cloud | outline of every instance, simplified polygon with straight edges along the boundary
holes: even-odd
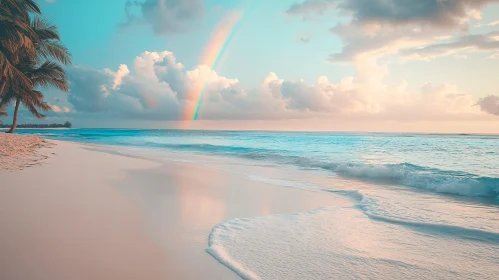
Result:
[[[283,82],[280,88],[280,94],[286,102],[286,108],[293,110],[318,112],[333,113],[345,112],[368,111],[368,105],[365,96],[358,92],[356,88],[351,85],[345,85],[351,81],[345,81],[341,83],[337,84],[330,83],[326,77],[318,77],[316,85],[308,85],[301,81],[296,82],[290,81]]]
[[[398,25],[405,25],[414,23],[436,27],[445,28],[452,28],[461,27],[466,24],[470,18],[477,18],[480,10],[487,4],[499,1],[493,0],[426,0],[422,1],[404,0],[348,0],[342,5],[342,9],[348,10],[352,12],[355,21],[366,23],[386,23]]]
[[[311,41],[311,37],[307,36],[303,37],[299,37],[299,40],[303,43],[309,43]]]
[[[52,111],[58,113],[62,111],[60,107],[61,106],[53,105],[51,107]]]
[[[127,65],[123,64],[122,63],[119,67],[117,72],[113,72],[109,69],[105,69],[106,72],[112,76],[114,76],[113,83],[110,87],[114,90],[118,89],[121,84],[124,77],[130,73],[129,69],[128,69]]]
[[[53,112],[58,113],[64,112],[65,113],[69,113],[71,111],[70,108],[69,108],[65,106],[62,107],[57,105],[51,105],[51,108]]]
[[[293,4],[287,11],[287,15],[304,16],[312,14],[323,14],[328,10],[335,10],[352,15],[352,22],[364,24],[381,24],[402,25],[415,24],[444,28],[452,28],[461,27],[468,22],[468,18],[479,18],[479,10],[489,3],[499,2],[496,0],[425,0],[421,1],[407,0],[306,0],[299,4]]]
[[[367,27],[353,24],[343,25],[340,24],[330,29],[333,34],[339,36],[343,42],[343,47],[340,52],[331,54],[328,59],[330,62],[351,62],[359,59],[380,58],[387,55],[396,54],[402,49],[413,48],[427,45],[443,38],[441,32],[428,28],[397,27],[374,25]]]
[[[434,59],[438,57],[453,55],[464,52],[464,53],[481,52],[499,54],[499,31],[495,31],[486,34],[466,35],[459,37],[450,42],[443,43],[431,44],[418,48],[411,48],[402,50],[401,54],[405,59],[428,60]]]
[[[198,21],[204,14],[204,4],[202,0],[146,0],[142,1],[134,0],[128,0],[125,5],[125,10],[127,18],[127,21],[124,26],[135,24],[146,24],[151,25],[155,34],[161,36],[189,31]]]
[[[312,38],[306,37],[300,37],[300,39],[299,40],[303,43],[309,43],[311,39]]]
[[[118,71],[114,72],[109,69],[101,70],[79,67],[74,67],[70,69],[71,90],[68,100],[78,112],[101,113],[106,112],[112,115],[143,119],[177,119],[181,117],[181,112],[187,103],[195,101],[189,100],[188,95],[194,85],[200,80],[207,81],[206,90],[219,93],[237,81],[222,77],[205,66],[200,66],[186,72],[182,64],[176,62],[172,52],[144,52],[136,58],[131,70],[125,65],[121,65]]]
[[[319,14],[320,15],[329,10],[337,8],[339,0],[306,0],[301,3],[296,3],[291,6],[286,12],[288,14],[294,16],[302,16],[305,18],[308,16],[315,14]]]
[[[70,67],[69,72],[71,90],[66,100],[75,109],[70,111],[73,116],[111,120],[180,120],[184,118],[185,109],[196,107],[199,84],[205,89],[199,119],[204,120],[271,120],[316,118],[334,120],[395,120],[399,121],[432,120],[457,120],[467,118],[479,118],[484,115],[475,105],[476,101],[471,95],[460,92],[455,86],[444,84],[439,85],[425,84],[419,91],[413,92],[408,91],[406,82],[390,85],[385,84],[383,80],[388,74],[387,66],[379,65],[374,61],[360,61],[356,64],[357,74],[353,77],[346,77],[337,82],[332,82],[326,77],[318,77],[315,83],[310,84],[300,80],[295,81],[282,79],[272,72],[262,79],[258,87],[249,89],[242,86],[238,79],[225,77],[206,66],[200,64],[192,69],[187,69],[177,61],[172,52],[145,52],[136,57],[131,67],[122,64],[116,72],[109,69],[100,70],[84,67]],[[57,104],[54,111],[65,112],[62,106]]]
[[[413,120],[417,119],[434,120],[448,120],[453,119],[466,120],[467,116],[472,116],[478,112],[473,105],[476,101],[471,95],[459,91],[455,86],[448,84],[437,84],[425,83],[416,94],[410,94],[406,92],[400,92],[391,95],[390,100],[384,109],[387,113],[387,117],[400,120]]]
[[[491,22],[486,25],[488,26],[495,26],[499,25],[499,20],[497,20],[492,22]]]
[[[92,112],[100,112],[106,110],[109,105],[105,100],[109,93],[108,86],[113,85],[114,77],[105,70],[98,70],[88,67],[75,66],[77,67],[71,67],[68,71],[68,75],[70,82],[70,93],[68,96],[68,100],[74,107],[77,111]]]
[[[498,20],[484,24],[480,23],[475,26],[479,27],[485,27],[483,26],[489,27],[499,25],[499,20]]]
[[[480,99],[479,98],[477,105],[479,106],[482,111],[493,115],[499,116],[499,96],[491,95],[488,96]]]
[[[307,0],[298,4],[294,4],[287,10],[287,14],[293,16],[300,16],[307,19],[313,16],[324,15],[326,11],[336,12],[337,25],[330,29],[331,33],[341,38],[343,42],[342,50],[329,56],[328,60],[332,62],[350,62],[360,59],[379,58],[389,55],[398,55],[401,50],[410,49],[420,49],[426,46],[444,43],[451,37],[460,36],[467,31],[471,21],[480,19],[482,10],[487,4],[499,2],[499,0],[425,0],[421,1],[407,0]],[[486,44],[479,44],[479,48]]]

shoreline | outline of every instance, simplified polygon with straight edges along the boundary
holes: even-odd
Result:
[[[295,133],[328,134],[350,134],[354,135],[361,134],[398,135],[408,135],[437,136],[484,136],[499,137],[499,132],[490,133],[478,132],[440,132],[442,133],[423,131],[380,131],[358,130],[281,130],[266,130],[250,129],[246,130],[228,129],[192,129],[170,128],[148,128],[147,130],[185,131],[206,131],[211,132],[215,131],[228,132],[252,132],[259,133],[257,132],[272,133]],[[96,129],[105,130],[144,130],[140,128],[127,128],[101,127],[97,128],[87,127],[73,127],[69,128],[18,128],[15,130],[69,130],[73,129],[90,130]],[[7,130],[10,128],[0,128],[0,130]]]
[[[209,235],[214,227],[223,222],[232,219],[304,212],[325,206],[346,205],[351,203],[333,195],[327,195],[291,188],[281,187],[250,180],[245,176],[193,163],[168,161],[162,162],[118,154],[125,151],[113,146],[88,145],[56,140],[44,140],[55,145],[38,149],[41,155],[48,156],[40,165],[13,172],[0,171],[2,186],[0,190],[0,221],[6,229],[0,245],[3,255],[0,273],[1,279],[70,279],[72,274],[88,279],[241,279],[235,273],[207,253]]]

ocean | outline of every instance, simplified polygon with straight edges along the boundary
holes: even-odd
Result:
[[[209,237],[208,253],[246,279],[378,279],[423,278],[427,279],[462,278],[496,279],[499,272],[499,135],[403,134],[373,133],[228,131],[92,129],[41,130],[30,129],[15,131],[21,134],[33,134],[52,139],[92,144],[120,146],[128,153],[157,160],[173,160],[193,162],[245,175],[249,179],[281,187],[288,187],[343,197],[353,202],[349,207],[325,206],[310,212],[260,217],[244,217],[223,222],[215,227]]]

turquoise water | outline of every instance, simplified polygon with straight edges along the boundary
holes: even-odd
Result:
[[[208,253],[246,279],[293,279],[298,275],[303,279],[495,279],[499,272],[499,135],[453,135],[354,133],[259,132],[221,131],[70,129],[65,130],[18,130],[22,134],[35,134],[54,139],[126,147],[125,152],[158,160],[185,160],[241,174],[252,180],[273,186],[297,188],[346,198],[353,203],[351,207],[337,207],[329,205],[303,213],[237,219],[223,222],[215,227],[207,239],[209,244]]]
[[[69,129],[71,130],[19,130],[19,133],[39,134],[48,138],[98,144],[129,146],[179,152],[234,157],[273,164],[333,173],[343,177],[376,183],[391,184],[465,196],[495,198],[499,196],[499,135],[436,135],[361,133],[316,133],[212,131],[155,130]]]

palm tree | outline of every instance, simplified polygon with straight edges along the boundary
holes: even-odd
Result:
[[[19,63],[20,55],[19,50],[23,50],[22,54],[35,59],[36,53],[36,49],[33,40],[36,36],[30,25],[30,13],[39,14],[40,10],[37,4],[32,0],[0,0],[0,95],[1,97],[8,83],[23,83],[28,87],[30,84],[30,80],[14,66]]]
[[[7,116],[7,113],[2,109],[4,108],[0,108],[0,117]],[[3,123],[1,119],[0,120],[0,124],[2,124]]]
[[[71,63],[71,56],[66,48],[60,44],[60,37],[55,26],[40,17],[36,16],[31,21],[30,28],[35,36],[30,37],[34,46],[36,55],[34,57],[28,54],[28,51],[22,48],[14,56],[18,57],[18,63],[13,65],[18,71],[28,79],[27,83],[21,80],[12,80],[4,86],[4,91],[1,97],[0,108],[15,101],[15,106],[12,126],[8,133],[13,133],[17,125],[19,105],[22,104],[37,118],[44,118],[45,116],[39,112],[39,108],[44,111],[49,111],[50,107],[47,103],[43,101],[43,93],[36,88],[45,87],[54,87],[66,92],[69,91],[68,83],[66,73],[60,64],[67,65]]]

